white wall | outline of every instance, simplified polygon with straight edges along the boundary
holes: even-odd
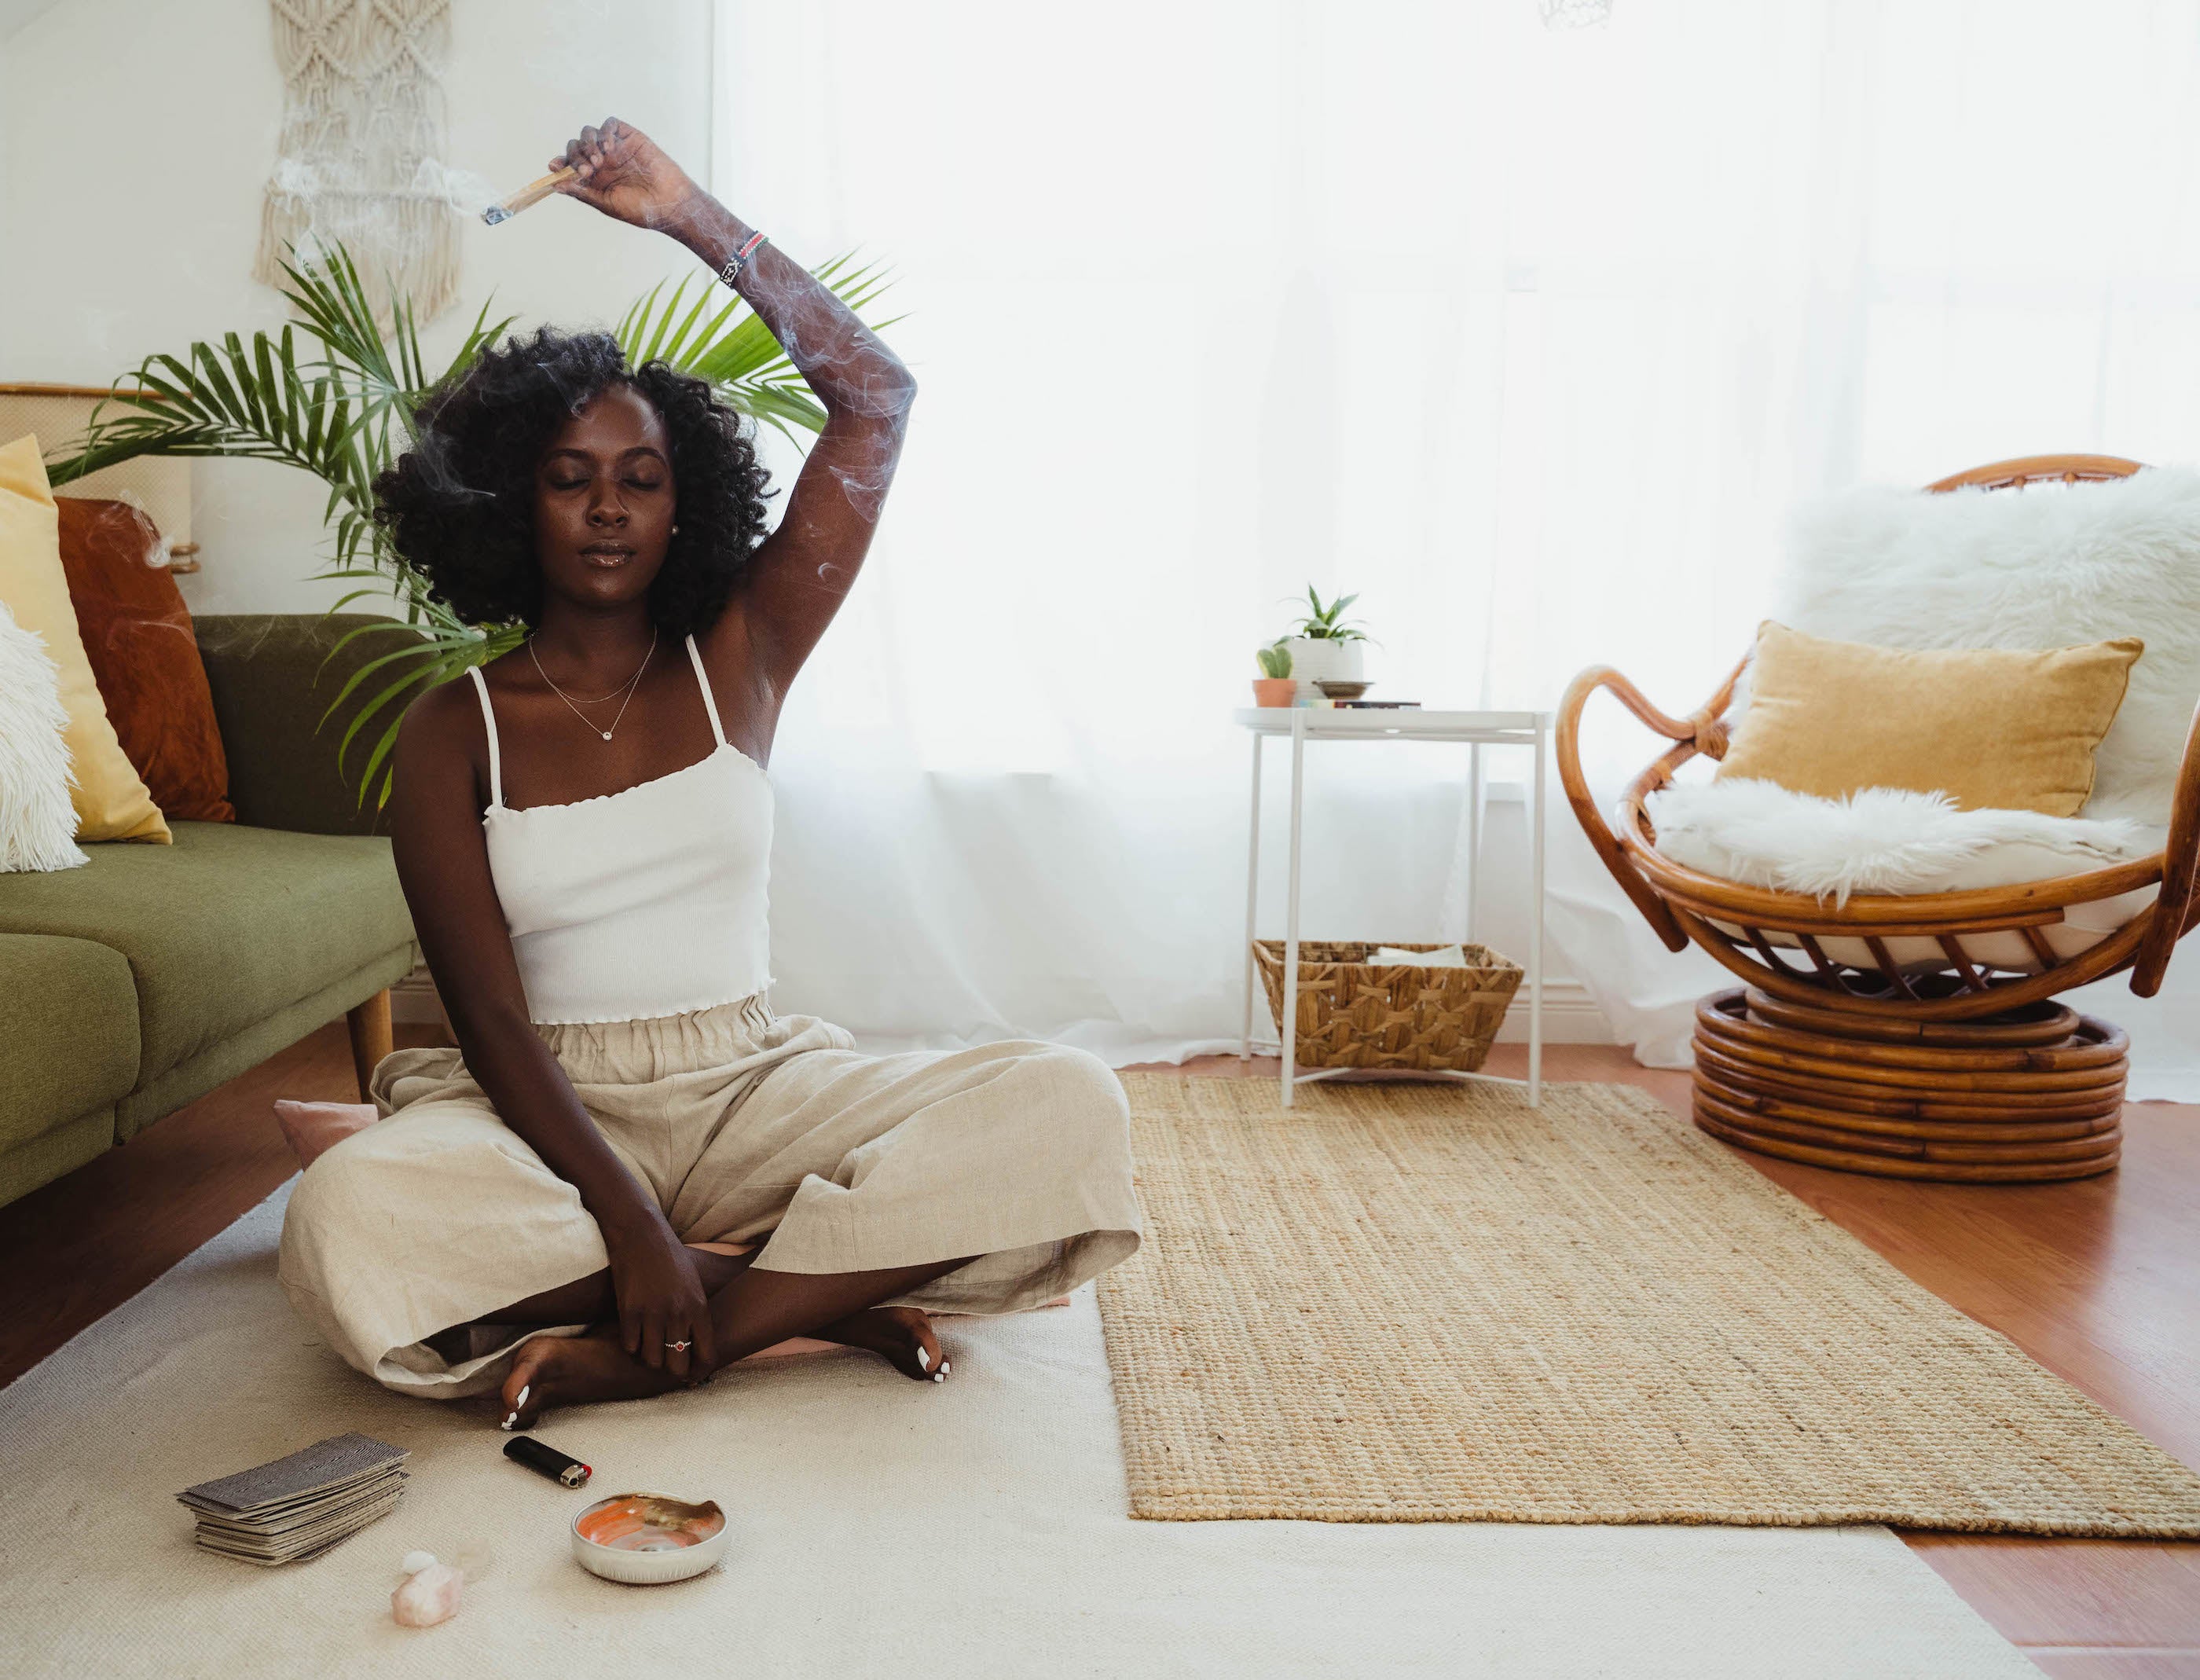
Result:
[[[155,350],[182,351],[193,338],[280,326],[285,310],[279,295],[250,278],[264,184],[272,164],[283,107],[266,0],[63,0],[0,43],[0,378],[104,384]],[[703,179],[711,159],[711,0],[454,0],[453,51],[445,79],[449,114],[448,163],[506,187],[530,181],[577,127],[616,114],[648,132]],[[493,289],[500,311],[571,325],[610,322],[658,278],[695,271],[692,258],[666,240],[612,224],[568,201],[554,200],[497,229],[466,224],[460,302],[429,330],[430,352],[445,351]],[[340,589],[307,581],[325,553],[319,482],[269,463],[218,462],[194,465],[202,572],[181,581],[194,612],[319,610]],[[1483,937],[1509,951],[1524,952],[1523,807],[1494,807]],[[1357,931],[1349,868],[1338,893],[1309,893],[1307,933],[1339,936]],[[1423,824],[1438,875],[1455,826],[1456,795],[1432,805]],[[789,166],[785,179],[751,182],[756,201],[780,203],[816,185]],[[1325,876],[1355,849],[1312,819],[1309,836],[1325,847]],[[1591,1013],[1566,1036],[1602,1036]]]
[[[104,384],[155,350],[181,351],[193,338],[280,326],[286,308],[277,292],[251,279],[263,184],[272,164],[283,102],[266,0],[64,0],[0,44],[0,378]],[[578,127],[614,114],[641,126],[701,176],[709,155],[710,0],[454,0],[447,90],[450,165],[506,187],[530,181]],[[496,229],[466,225],[460,301],[430,329],[430,352],[445,351],[493,290],[500,312],[570,325],[614,322],[629,301],[660,278],[696,266],[677,247],[559,199]],[[193,611],[314,610],[335,598],[334,586],[307,582],[325,551],[319,481],[272,464],[216,461],[193,469],[202,572],[181,581]]]

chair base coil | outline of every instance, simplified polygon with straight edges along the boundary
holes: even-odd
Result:
[[[1697,1007],[1694,1121],[1706,1132],[1741,1147],[1813,1165],[1893,1178],[1959,1182],[2036,1182],[2090,1177],[2113,1170],[2118,1162],[2128,1042],[2120,1027],[2048,1002],[1977,1021],[1893,1021],[1771,998],[1756,990],[1737,988],[1708,996]]]

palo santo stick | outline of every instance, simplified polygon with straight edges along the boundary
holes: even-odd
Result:
[[[496,225],[549,196],[558,186],[575,177],[576,170],[569,166],[541,178],[484,211],[483,219],[488,225]]]

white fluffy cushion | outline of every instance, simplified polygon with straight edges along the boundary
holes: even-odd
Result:
[[[1647,804],[1660,853],[1675,862],[1723,879],[1844,903],[1852,893],[1908,894],[1960,891],[2055,878],[2150,855],[2162,843],[2162,832],[2127,819],[2057,818],[2023,811],[1957,809],[1945,794],[1871,787],[1837,800],[1793,792],[1766,781],[1745,778],[1671,787],[1653,794]]]
[[[1770,616],[1813,635],[1900,648],[2048,648],[2136,635],[2147,643],[2115,723],[2097,752],[2095,787],[2082,817],[2127,817],[2165,826],[2185,741],[2200,696],[2200,471],[2152,467],[2127,480],[1936,495],[1917,490],[1867,487],[1800,509]]]
[[[1647,802],[1659,852],[1676,863],[1728,880],[1842,901],[1852,893],[1904,894],[1946,893],[2051,879],[2149,856],[2163,846],[2167,830],[2125,819],[2057,818],[2027,811],[1957,809],[1943,795],[1893,789],[1864,789],[1842,800],[1826,799],[1747,779],[1669,787]],[[2153,902],[2159,888],[2151,886],[2067,909],[2062,921],[2038,930],[2060,960],[2072,959],[2115,933]],[[2027,940],[2016,931],[1963,935],[1963,948],[1973,961],[2020,973],[2043,966]],[[1885,941],[1889,956],[1904,970],[1933,971],[1945,965],[1945,954],[1934,937],[1900,936]],[[1861,969],[1880,967],[1878,954],[1860,938],[1822,935],[1819,947],[1832,961]],[[1798,948],[1793,934],[1766,932],[1772,945]],[[1739,925],[1713,922],[1739,938]]]
[[[68,720],[60,696],[58,671],[40,636],[19,626],[3,602],[0,604],[0,872],[50,871],[75,867],[89,861],[73,840],[78,824],[69,791],[73,778],[63,734]]]

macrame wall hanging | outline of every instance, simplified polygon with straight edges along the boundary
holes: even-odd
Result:
[[[449,44],[449,0],[272,0],[274,48],[287,92],[277,162],[266,190],[255,278],[279,286],[288,244],[304,256],[339,240],[349,250],[377,313],[386,315],[392,290],[407,296],[423,322],[448,305],[457,290],[460,245],[444,161],[445,107],[440,77]]]

